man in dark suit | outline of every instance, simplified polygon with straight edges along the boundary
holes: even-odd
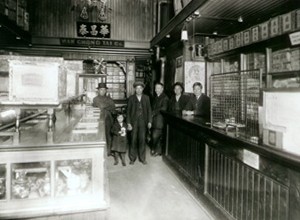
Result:
[[[171,98],[168,105],[168,110],[169,112],[177,115],[181,115],[183,110],[187,104],[190,98],[189,96],[183,94],[184,92],[184,88],[181,82],[176,82],[173,86],[174,95]]]
[[[162,152],[162,140],[164,124],[164,120],[162,115],[160,111],[164,110],[165,111],[166,111],[168,107],[168,103],[169,99],[168,98],[163,92],[164,88],[162,83],[156,83],[155,86],[155,90],[156,96],[154,99],[152,107],[152,150],[151,152],[153,156],[160,156]]]
[[[147,129],[151,129],[152,123],[152,114],[150,101],[148,96],[143,94],[143,91],[145,87],[144,83],[140,82],[135,82],[134,85],[135,90],[135,94],[130,96],[128,100],[127,111],[127,118],[128,130],[132,130],[132,134],[131,143],[129,150],[129,154],[130,164],[133,165],[138,155],[140,162],[147,165],[146,158],[146,151],[145,140]]]
[[[97,88],[95,89],[98,89],[98,96],[94,97],[93,101],[92,106],[100,108],[101,112],[101,117],[103,117],[105,122],[105,133],[107,145],[107,153],[109,157],[111,154],[111,148],[112,140],[110,132],[111,128],[113,124],[113,116],[112,116],[115,112],[115,104],[113,100],[109,97],[107,95],[107,87],[105,83],[99,83]]]
[[[183,111],[183,114],[186,115],[192,115],[199,116],[207,120],[210,120],[210,98],[204,94],[202,92],[202,84],[199,82],[197,82],[193,84],[193,91],[194,93],[187,104]]]

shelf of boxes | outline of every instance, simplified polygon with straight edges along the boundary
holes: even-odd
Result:
[[[121,68],[115,63],[107,63],[106,68],[106,74],[107,72],[106,81],[108,89],[108,93],[111,97],[113,99],[117,100],[121,100],[126,98],[126,78],[125,74]]]

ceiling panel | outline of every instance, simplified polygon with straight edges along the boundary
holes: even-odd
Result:
[[[252,26],[279,14],[284,13],[296,8],[300,8],[300,0],[209,0],[206,4],[202,6],[199,10],[201,16],[196,19],[196,25],[195,31],[198,33],[205,33],[210,34],[215,31],[218,31],[218,34],[223,35],[229,35]],[[244,22],[242,23],[237,22],[237,18],[240,16],[244,17],[243,18]]]

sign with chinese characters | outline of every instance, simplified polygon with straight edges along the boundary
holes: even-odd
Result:
[[[60,44],[66,46],[74,46],[93,47],[114,47],[123,48],[125,44],[125,42],[124,41],[116,40],[97,39],[90,39],[64,38],[60,38]]]
[[[77,22],[77,36],[80,37],[88,37],[105,38],[109,38],[111,37],[110,32],[111,34],[111,28],[110,24],[106,23],[101,23],[83,22]]]

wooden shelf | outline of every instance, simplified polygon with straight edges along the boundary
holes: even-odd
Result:
[[[296,76],[300,76],[300,70],[296,70],[292,71],[288,71],[274,72],[270,72],[269,75],[274,76],[286,77],[284,76],[288,77],[293,75]]]
[[[105,77],[108,75],[104,74],[79,74],[79,77],[96,77],[94,78],[101,77]]]
[[[29,32],[24,30],[16,24],[16,22],[9,19],[7,16],[0,14],[0,24],[4,30],[1,30],[1,32],[5,32],[5,31],[9,32],[16,37],[21,38],[19,39],[29,44],[31,44],[31,36]],[[14,41],[16,39],[10,39],[10,41]]]

